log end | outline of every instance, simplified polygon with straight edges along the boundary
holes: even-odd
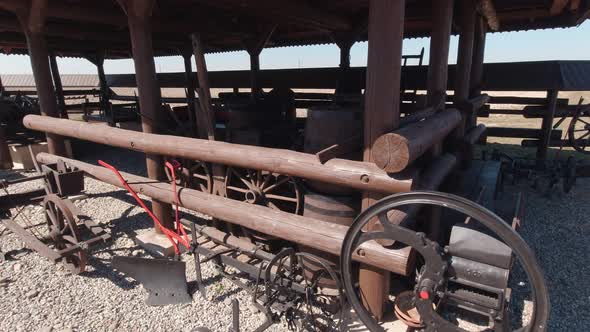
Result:
[[[408,148],[408,143],[406,138],[397,134],[390,133],[379,137],[375,142],[373,146],[373,160],[378,167],[389,173],[395,173],[403,170],[410,164],[410,152]]]

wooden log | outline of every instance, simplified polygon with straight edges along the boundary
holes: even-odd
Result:
[[[550,110],[547,105],[547,100],[545,100],[545,105],[541,106],[525,106],[522,111],[525,118],[544,118]],[[573,117],[574,113],[578,106],[576,105],[563,105],[557,106],[557,103],[554,115],[556,117],[563,117],[561,116]]]
[[[541,136],[539,136],[540,143],[537,149],[536,158],[540,168],[547,156],[547,149],[549,145],[551,131],[552,131],[553,122],[555,115],[558,92],[557,90],[548,90],[547,93],[547,111],[543,118],[541,132]]]
[[[400,127],[402,127],[418,122],[435,114],[437,108],[433,107],[428,107],[411,113],[401,118],[400,119]]]
[[[488,127],[487,129],[486,136],[491,137],[503,137],[522,138],[526,138],[535,139],[541,136],[541,132],[539,129],[531,128],[523,128],[501,127]],[[550,136],[552,140],[559,140],[562,136],[562,130],[552,130],[551,134]]]
[[[336,255],[340,254],[341,246],[348,227],[319,220],[275,210],[262,206],[250,204],[186,188],[177,188],[177,194],[181,206],[235,224],[299,244],[304,245]],[[390,271],[404,275],[408,275],[410,271],[408,262],[414,258],[411,248],[405,248],[393,250],[384,248],[375,242],[370,242],[360,247],[365,251],[363,256],[354,255],[355,260]],[[170,183],[161,182],[122,172],[121,173],[133,190],[139,193],[170,204],[175,202],[175,194]],[[123,188],[119,180],[113,172],[108,169],[79,161],[45,153],[41,153],[36,156],[39,162],[47,164],[56,162],[60,159],[69,165],[77,168],[99,180]]]
[[[401,171],[405,169],[415,160],[422,155],[434,145],[442,141],[461,121],[461,115],[459,111],[454,109],[450,109],[438,113],[430,117],[423,121],[412,124],[397,130],[395,132],[386,134],[378,138],[374,145],[375,154],[374,159],[376,165],[387,172],[393,173]]]
[[[283,149],[277,149],[166,135],[151,134],[103,126],[98,127],[91,124],[70,120],[47,118],[35,115],[27,115],[22,122],[27,128],[45,132],[54,133],[102,144],[120,147],[143,152],[246,168],[263,170],[368,191],[386,193],[405,192],[410,190],[414,179],[404,178],[393,178],[374,164],[370,163],[340,159],[332,159],[322,164],[315,155]]]

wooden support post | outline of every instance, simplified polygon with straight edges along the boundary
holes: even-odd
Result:
[[[448,60],[451,29],[453,18],[453,0],[439,0],[432,2],[432,23],[433,29],[431,33],[429,66],[427,76],[427,106],[436,106],[440,101],[440,95],[445,96],[447,89],[448,67]]]
[[[59,112],[50,70],[49,60],[49,54],[45,37],[43,33],[48,2],[47,0],[33,0],[28,4],[24,3],[16,8],[16,13],[25,35],[34,78],[41,112],[43,116],[59,117]],[[66,149],[63,137],[52,134],[47,134],[48,151],[53,154],[64,156],[66,155]]]
[[[146,116],[142,118],[142,131],[146,133],[157,133],[158,126],[163,124],[165,120],[161,102],[161,94],[156,75],[152,43],[151,22],[152,8],[156,0],[118,0],[127,15],[131,40],[141,114]],[[151,154],[146,154],[146,161],[148,177],[155,180],[165,180],[164,160],[161,155]],[[153,199],[152,204],[153,212],[165,227],[173,228],[171,205]],[[155,232],[161,232],[158,227]]]
[[[196,125],[195,102],[195,82],[194,78],[192,74],[192,69],[191,62],[192,52],[190,49],[182,52],[183,61],[184,61],[185,74],[185,78],[187,93],[186,92],[188,115],[188,119],[190,123],[191,133],[193,136],[196,132]]]
[[[471,66],[470,92],[470,96],[474,97],[481,94],[483,78],[483,69],[487,28],[483,16],[477,15],[475,25],[474,40],[472,65]]]
[[[432,2],[432,28],[430,44],[430,55],[427,79],[427,106],[444,109],[447,89],[449,48],[453,16],[454,0],[438,0]],[[428,236],[434,240],[438,240],[440,224],[441,209],[436,207],[430,207],[428,212],[429,216],[424,229]],[[428,159],[433,162],[442,154],[443,146],[443,138],[436,144],[434,144],[427,155]]]
[[[543,118],[542,125],[540,140],[536,155],[537,161],[537,166],[542,167],[547,157],[548,148],[554,119],[557,102],[558,92],[557,90],[548,90],[547,93],[547,105],[546,112]]]
[[[374,158],[373,144],[380,136],[394,130],[399,126],[400,116],[400,86],[403,32],[405,12],[405,0],[371,0],[369,14],[369,40],[364,123],[364,151],[363,160],[372,162]],[[378,320],[382,320],[384,304],[388,295],[390,274],[385,271],[362,265],[360,269],[359,282],[365,305]],[[376,193],[364,192],[362,206],[364,210],[382,197]]]
[[[253,101],[257,101],[262,93],[262,89],[260,87],[258,83],[258,79],[260,68],[260,64],[259,57],[264,47],[270,39],[276,28],[276,25],[273,25],[263,30],[259,34],[256,38],[248,39],[244,40],[244,45],[250,57],[250,68],[251,90],[251,97]]]
[[[461,0],[459,8],[459,18],[461,31],[459,40],[454,87],[454,102],[456,106],[469,99],[471,69],[473,54],[474,37],[476,10],[474,0]],[[455,133],[455,137],[461,138],[465,133],[467,121],[472,115],[463,113],[462,116],[462,121]]]
[[[60,116],[62,118],[69,119],[68,114],[66,108],[63,87],[60,76],[55,54],[50,54],[49,58],[52,76],[55,88],[55,91],[57,99]]]
[[[106,76],[104,70],[104,51],[98,51],[95,55],[91,60],[97,68],[97,72],[99,80],[100,90],[100,98],[101,108],[103,112],[109,116],[109,119],[113,119],[112,109],[110,103],[110,90],[107,83]]]

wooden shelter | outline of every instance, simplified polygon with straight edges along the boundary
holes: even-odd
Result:
[[[105,58],[133,58],[144,134],[161,133],[159,124],[165,122],[153,56],[168,55],[184,55],[187,72],[189,116],[201,139],[219,140],[216,130],[217,115],[213,105],[204,54],[247,49],[251,59],[251,96],[255,105],[261,94],[258,58],[262,48],[334,43],[340,47],[342,76],[338,80],[346,80],[350,47],[357,41],[368,40],[368,61],[363,95],[359,89],[356,94],[357,106],[364,105],[363,124],[355,133],[362,148],[362,162],[343,157],[354,151],[345,140],[338,142],[321,151],[284,153],[267,147],[247,148],[241,145],[211,142],[193,158],[212,162],[212,194],[222,194],[228,182],[224,183],[225,165],[244,165],[258,158],[267,158],[268,165],[252,166],[257,169],[320,180],[335,185],[346,185],[362,192],[362,209],[366,208],[388,193],[419,188],[435,190],[459,163],[466,164],[470,149],[483,131],[476,124],[477,111],[488,99],[480,94],[486,33],[490,31],[512,31],[576,26],[590,15],[590,2],[585,0],[438,0],[434,1],[414,0],[334,0],[317,2],[286,0],[263,1],[223,0],[128,0],[106,1],[52,0],[0,0],[0,48],[6,53],[28,53],[31,59],[42,115],[50,117],[64,117],[60,86],[54,56],[73,56],[90,58],[97,66],[104,96],[108,88],[102,65]],[[402,87],[402,46],[404,38],[431,36],[430,59],[426,75],[427,100],[410,110],[404,110]],[[389,272],[370,265],[362,265],[359,278],[366,305],[377,317],[381,317],[390,279]],[[454,72],[454,104],[447,104],[449,41],[452,34],[460,35],[458,60]],[[156,180],[165,180],[163,152],[153,148],[142,147],[146,153],[148,176]],[[65,147],[56,127],[31,124],[46,129],[50,153],[64,155]],[[166,225],[171,225],[171,207],[169,203],[153,200],[154,213]],[[412,218],[412,211],[401,211],[393,217],[399,223]],[[190,54],[195,55],[197,78],[190,71]],[[434,207],[426,213],[431,221],[440,217]],[[435,239],[438,235],[438,229],[431,227],[427,232]]]

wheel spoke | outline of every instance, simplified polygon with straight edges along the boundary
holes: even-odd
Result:
[[[587,122],[581,118],[578,118],[577,120],[584,123],[584,124],[589,125],[590,125],[590,123]]]
[[[268,199],[273,199],[278,200],[291,202],[296,203],[298,202],[297,198],[291,197],[282,196],[278,195],[270,194],[268,194],[264,196]]]
[[[250,190],[246,189],[233,186],[226,186],[226,189],[243,193],[246,193]]]
[[[267,193],[284,184],[290,180],[290,178],[288,177],[284,177],[276,182],[276,183],[262,190],[264,192],[262,193]],[[270,174],[269,176],[271,176]]]
[[[249,188],[250,190],[254,189],[252,187],[252,184],[250,182],[243,178],[243,176],[238,173],[234,168],[231,168],[232,173],[239,178],[239,180],[245,184],[247,188]]]
[[[273,176],[272,174],[267,174],[264,178],[264,180],[262,184],[260,185],[260,189],[263,190],[268,186]]]

